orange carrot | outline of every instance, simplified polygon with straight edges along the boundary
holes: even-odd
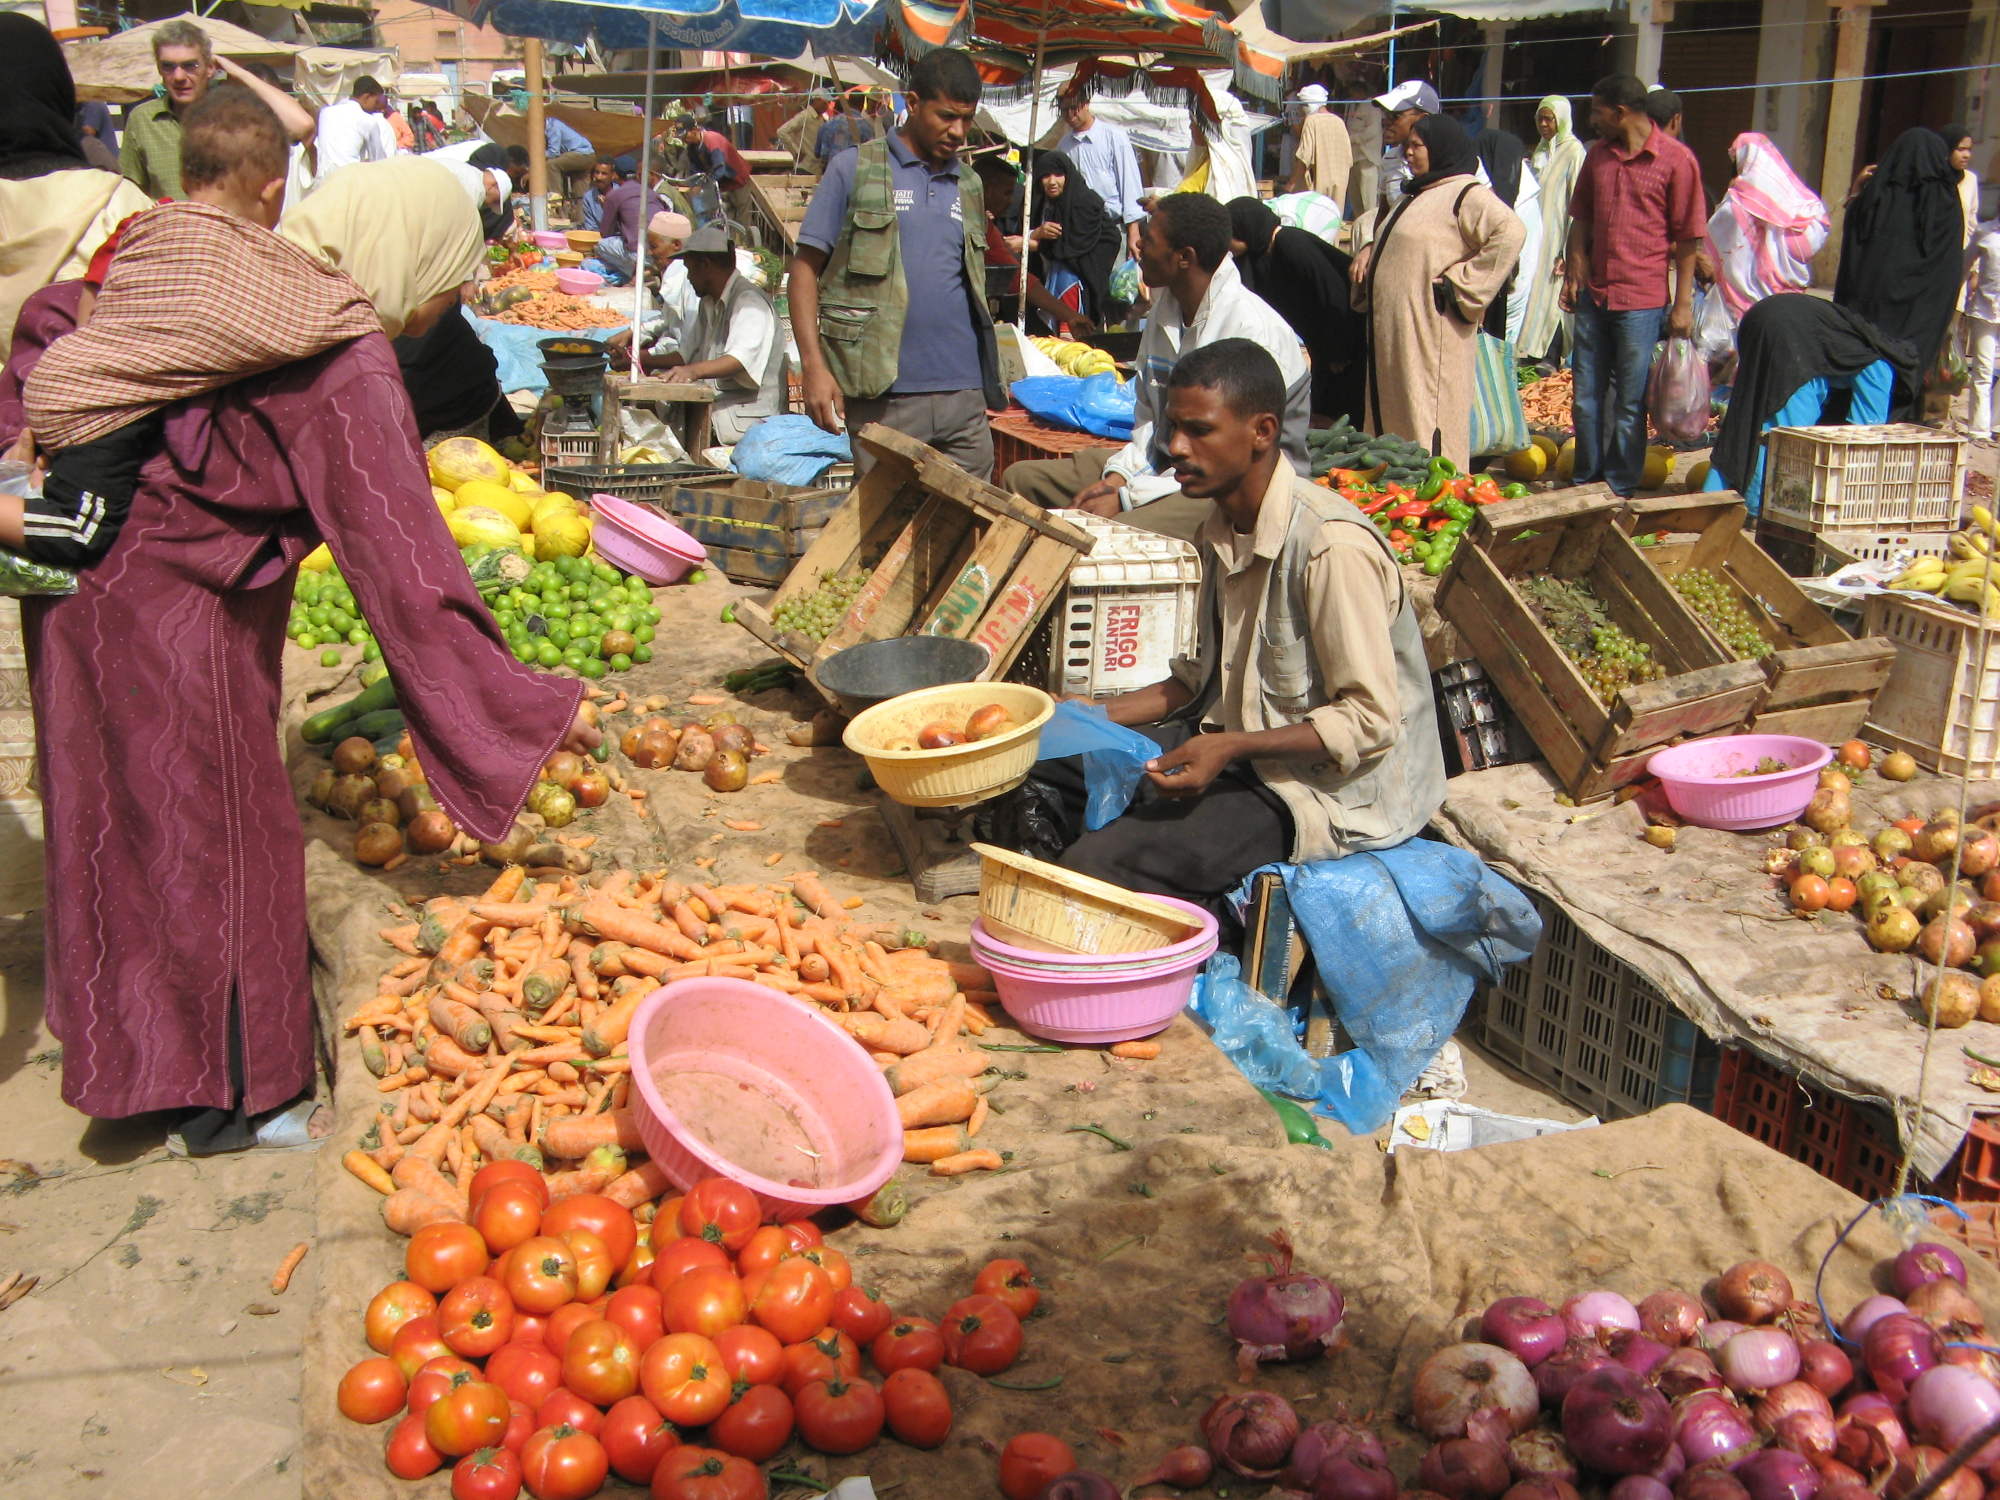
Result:
[[[582,1158],[598,1147],[609,1146],[635,1152],[645,1150],[635,1119],[629,1111],[614,1110],[601,1115],[550,1121],[543,1128],[539,1142],[547,1154],[553,1157],[570,1160]]]
[[[988,1097],[982,1094],[966,1127],[966,1134],[970,1137],[977,1137],[987,1120],[990,1109]]]
[[[752,832],[763,831],[765,825],[759,821],[748,819],[721,819],[723,827],[740,832]]]
[[[479,1151],[490,1160],[498,1160],[510,1154],[513,1144],[502,1124],[487,1113],[481,1113],[471,1117],[469,1124]]]
[[[548,1174],[545,1179],[552,1201],[579,1195],[601,1193],[604,1188],[624,1174],[624,1155],[613,1146],[593,1150],[581,1165],[568,1171]]]
[[[872,1012],[846,1013],[835,1019],[860,1045],[870,1049],[907,1056],[913,1053],[921,1054],[930,1043],[930,1034],[921,1024],[913,1021],[885,1017]]]
[[[947,1077],[935,1080],[901,1095],[897,1100],[899,1121],[906,1130],[926,1126],[960,1123],[969,1119],[978,1102],[979,1092],[964,1078]]]
[[[492,1028],[474,1007],[440,994],[432,998],[428,1011],[431,1023],[441,1033],[448,1035],[462,1047],[471,1052],[483,1052],[492,1039]]]
[[[492,1102],[509,1069],[507,1062],[499,1062],[488,1068],[476,1083],[471,1083],[447,1106],[442,1109],[436,1122],[414,1148],[414,1154],[429,1157],[434,1161],[450,1140],[453,1131],[466,1116],[483,1110]]]
[[[423,1054],[426,1066],[434,1072],[458,1078],[485,1066],[485,1059],[468,1052],[449,1036],[440,1033],[432,1036]]]
[[[931,1162],[930,1173],[936,1176],[954,1176],[982,1170],[1000,1170],[1005,1163],[998,1152],[989,1148],[978,1148]]]
[[[644,996],[640,988],[633,988],[597,1015],[584,1029],[582,1039],[585,1050],[597,1057],[603,1057],[617,1050],[625,1041],[635,1012]]]
[[[582,1000],[595,1000],[599,993],[598,977],[590,965],[590,946],[580,940],[572,941],[568,956],[573,984]]]
[[[929,1163],[970,1150],[969,1130],[957,1125],[943,1125],[905,1131],[903,1158],[906,1162]]]
[[[584,1054],[580,1039],[547,1045],[515,1054],[513,1060],[525,1064],[543,1064],[554,1061],[575,1060]]]
[[[570,928],[587,936],[613,940],[687,961],[701,957],[700,947],[680,931],[604,901],[600,897],[572,910]]]
[[[526,875],[525,869],[518,865],[508,865],[489,886],[481,898],[485,902],[512,902],[524,883]]]
[[[378,935],[383,941],[401,952],[415,956],[423,956],[416,945],[416,941],[420,928],[420,924],[410,924],[378,930]]]
[[[626,944],[615,942],[602,942],[589,948],[589,964],[593,973],[600,978],[611,979],[628,972],[624,960],[631,951]]]
[[[521,979],[520,992],[523,1006],[530,1011],[539,1012],[544,1010],[565,992],[574,978],[570,965],[560,959],[543,959],[525,971]]]
[[[524,903],[510,902],[478,902],[471,905],[469,914],[496,927],[512,929],[522,929],[536,926],[549,912],[552,906],[546,901]]]
[[[684,937],[695,945],[706,945],[709,936],[705,920],[694,912],[687,901],[672,903],[669,913]]]
[[[795,965],[801,979],[809,984],[824,983],[830,978],[830,967],[825,957],[817,953],[809,953],[797,958]],[[796,950],[796,939],[792,945]]]
[[[604,1196],[625,1207],[634,1209],[659,1197],[670,1190],[671,1184],[664,1171],[650,1160],[644,1160],[614,1180],[603,1189]]]
[[[898,1097],[904,1096],[931,1084],[945,1081],[976,1078],[987,1069],[988,1061],[984,1054],[959,1045],[933,1045],[885,1070],[885,1079]]]
[[[410,1236],[430,1224],[463,1220],[464,1215],[451,1207],[412,1188],[402,1188],[384,1200],[383,1215],[386,1225],[395,1233]]]
[[[1115,1044],[1109,1050],[1112,1056],[1126,1059],[1147,1061],[1157,1059],[1161,1053],[1161,1044],[1156,1041],[1128,1041]]]
[[[413,1189],[432,1199],[453,1209],[457,1216],[464,1217],[465,1202],[457,1188],[428,1156],[413,1148],[396,1165],[391,1174],[393,1180],[400,1188]]]
[[[352,1174],[372,1188],[385,1195],[395,1194],[396,1187],[388,1171],[367,1153],[357,1150],[351,1150],[342,1157],[343,1166]]]
[[[837,905],[821,883],[817,875],[810,872],[802,872],[794,876],[791,881],[793,894],[815,915],[824,918],[833,917],[837,911]]]
[[[482,996],[477,1007],[492,1028],[493,1037],[503,1051],[515,1046],[515,1028],[526,1021],[525,1015],[502,996],[496,993]]]

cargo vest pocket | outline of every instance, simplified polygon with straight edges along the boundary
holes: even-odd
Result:
[[[850,277],[885,278],[894,270],[898,247],[897,214],[892,206],[883,208],[855,208],[850,211],[851,229],[845,270]]]
[[[830,304],[823,301],[820,306],[820,330],[822,338],[845,344],[855,344],[861,341],[868,325],[877,312],[874,307]]]

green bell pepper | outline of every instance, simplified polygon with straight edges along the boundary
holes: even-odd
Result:
[[[1417,499],[1428,502],[1436,498],[1445,485],[1459,475],[1455,462],[1441,455],[1431,460],[1424,480],[1414,493]]]
[[[1476,514],[1475,508],[1466,502],[1453,497],[1448,497],[1439,501],[1436,507],[1439,512],[1455,523],[1469,523]]]
[[[1526,484],[1515,482],[1502,487],[1501,494],[1503,498],[1508,499],[1524,498],[1530,494],[1530,490]]]

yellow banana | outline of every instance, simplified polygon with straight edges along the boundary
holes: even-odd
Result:
[[[1958,535],[1963,535],[1974,550],[1982,554],[1992,551],[1993,539],[1984,531],[1977,528],[1966,528]]]
[[[1982,505],[1975,504],[1971,509],[1971,515],[1976,526],[1990,535],[2000,536],[2000,521],[1991,510]]]
[[[1983,556],[1966,531],[1952,533],[1947,544],[1952,554],[1958,559],[1977,559]]]
[[[1977,575],[1954,576],[1949,578],[1944,589],[1944,596],[1956,602],[1972,604],[1983,604],[1987,597],[1994,592],[1993,587]]]

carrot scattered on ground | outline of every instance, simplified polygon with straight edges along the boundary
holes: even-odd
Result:
[[[1129,1041],[1115,1044],[1109,1049],[1112,1056],[1126,1059],[1147,1061],[1157,1059],[1161,1053],[1161,1045],[1156,1041]]]
[[[287,1288],[293,1274],[308,1252],[309,1247],[306,1242],[300,1242],[287,1254],[274,1273],[270,1282],[270,1291],[274,1294],[282,1294]]]
[[[979,1148],[933,1161],[930,1167],[931,1174],[937,1176],[953,1176],[981,1170],[1000,1170],[1005,1162],[999,1152],[989,1148]]]

